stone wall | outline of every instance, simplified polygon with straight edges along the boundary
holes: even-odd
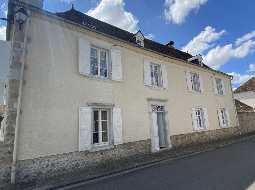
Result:
[[[255,131],[255,112],[239,112],[238,115],[239,122],[240,126],[240,128],[243,134],[254,133]]]

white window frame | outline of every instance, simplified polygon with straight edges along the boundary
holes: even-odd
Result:
[[[219,115],[220,118],[218,119],[221,119],[221,127],[224,128],[230,127],[229,126],[229,120],[227,110],[226,108],[220,108],[219,111],[220,112]]]
[[[97,47],[93,45],[91,45],[90,48],[90,75],[94,77],[105,79],[109,79],[110,78],[109,74],[110,76],[110,55],[109,50],[108,50],[104,48]],[[98,71],[96,75],[92,73],[91,66],[92,63],[91,62],[92,57],[91,53],[92,49],[98,50],[97,51],[97,59]],[[105,77],[106,76],[101,76],[101,65],[100,60],[101,52],[105,52],[106,54],[106,58],[107,72],[107,76]]]
[[[194,72],[190,72],[190,79],[189,79],[191,83],[191,89],[193,92],[197,92],[201,93],[202,92],[201,89],[201,84],[200,77],[199,73]],[[197,81],[194,81],[193,79],[194,75],[197,75]],[[200,89],[197,89],[197,85],[199,88]],[[195,83],[196,82],[198,83]]]
[[[151,62],[150,63],[150,69],[151,83],[153,87],[162,88],[163,88],[163,80],[162,69],[162,65],[157,63]],[[158,78],[159,84],[156,84],[156,80],[154,72],[155,70],[155,66],[158,66],[159,68],[159,75],[158,73],[159,80]]]
[[[91,141],[92,146],[96,147],[103,146],[109,146],[111,141],[110,138],[110,130],[111,124],[110,120],[111,116],[111,109],[103,108],[92,108],[92,122],[91,131],[92,139],[91,137],[92,143]],[[98,143],[94,143],[94,125],[94,111],[98,111]],[[102,133],[103,133],[102,126],[102,121],[107,121],[107,142],[103,142]],[[102,120],[102,111],[107,111],[107,120]]]
[[[207,129],[206,122],[206,117],[204,111],[204,109],[199,107],[200,108],[195,108],[195,113],[196,115],[195,116],[197,124],[196,122],[196,129],[194,130],[205,130]],[[198,115],[200,118],[201,121],[199,123],[198,118],[199,120]],[[200,112],[199,116],[198,114]],[[201,122],[201,126],[200,124]]]
[[[224,85],[223,87],[224,83],[223,85],[223,79],[219,78],[216,77],[215,80],[215,85],[216,91],[218,95],[224,95]],[[221,85],[221,89],[219,89],[219,85]],[[220,80],[220,84],[218,83]]]

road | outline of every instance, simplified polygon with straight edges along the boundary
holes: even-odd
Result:
[[[80,187],[72,187],[71,190],[167,190],[171,189],[176,190],[255,190],[255,140],[243,143],[235,144],[227,147],[204,153],[191,157],[174,161],[165,162],[153,167],[144,169],[123,175],[102,180],[79,186]]]

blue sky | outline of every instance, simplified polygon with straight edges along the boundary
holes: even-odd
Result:
[[[175,47],[191,53],[195,55],[200,54],[204,56],[204,62],[214,68],[222,71],[234,75],[233,86],[236,87],[251,77],[255,75],[255,23],[253,19],[255,15],[254,9],[255,5],[255,1],[247,0],[234,0],[236,1],[224,0],[219,1],[213,0],[119,0],[44,0],[44,9],[53,12],[64,11],[71,8],[72,2],[76,9],[80,11],[112,24],[133,32],[139,29],[149,38],[165,44],[171,40],[175,41]],[[0,16],[4,17],[6,13],[7,0],[0,0]],[[3,31],[5,23],[0,21],[0,38],[3,38]]]

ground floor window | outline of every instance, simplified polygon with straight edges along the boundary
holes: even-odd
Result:
[[[203,109],[201,108],[196,108],[195,111],[195,122],[194,120],[196,127],[196,129],[206,129],[205,114]]]
[[[92,134],[93,132],[92,136],[93,144],[96,145],[101,145],[108,144],[109,140],[109,114],[110,114],[108,109],[93,109],[93,118],[92,129],[93,127]]]
[[[219,110],[219,116],[220,122],[222,127],[228,127],[229,123],[228,125],[228,117],[227,112],[225,108],[223,108]]]

